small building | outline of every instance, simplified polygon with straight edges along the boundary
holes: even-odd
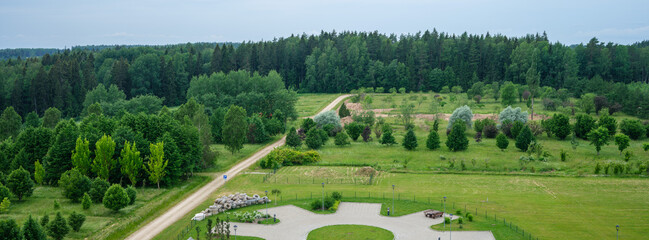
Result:
[[[428,210],[424,211],[424,213],[426,217],[435,219],[439,217],[443,217],[443,215],[444,213],[440,211],[434,210],[430,209],[432,210]]]

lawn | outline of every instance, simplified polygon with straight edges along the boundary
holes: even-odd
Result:
[[[356,240],[390,240],[394,239],[394,235],[388,230],[376,227],[360,225],[333,225],[316,229],[310,232],[307,237],[307,240],[324,240],[333,239]]]
[[[298,100],[295,106],[297,112],[299,117],[305,117],[312,116],[316,114],[340,95],[341,94],[298,94]]]
[[[616,224],[622,225],[621,232],[625,239],[640,239],[649,234],[649,222],[641,221],[649,216],[649,211],[646,207],[649,202],[646,192],[649,187],[649,183],[644,179],[589,177],[555,177],[533,176],[441,174],[388,173],[372,185],[347,183],[341,184],[331,181],[325,185],[326,192],[339,191],[343,193],[343,200],[352,200],[367,196],[384,202],[382,215],[391,203],[392,185],[396,185],[395,198],[405,201],[395,207],[396,216],[429,208],[439,208],[443,196],[447,197],[446,208],[472,212],[477,219],[487,216],[501,222],[503,218],[537,237],[541,239],[601,239],[614,237]],[[248,174],[237,177],[215,195],[236,192],[258,193],[271,189],[281,189],[280,202],[292,199],[306,199],[320,196],[321,184],[318,180],[286,183],[282,181],[274,182],[263,182],[263,175]],[[286,167],[277,174],[279,179],[285,179],[283,172],[309,172],[319,168],[331,169],[332,177],[352,172],[351,167]],[[420,206],[407,201],[412,199],[424,205]]]
[[[453,220],[450,224],[440,224],[431,226],[432,229],[439,231],[491,231],[496,239],[521,240],[529,239],[529,233],[523,232],[518,226],[491,218],[485,218],[477,217],[471,222],[464,218],[463,224],[461,224],[462,228],[461,229],[457,219]],[[522,237],[524,233],[526,237]]]

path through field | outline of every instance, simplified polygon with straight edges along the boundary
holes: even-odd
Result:
[[[151,239],[167,228],[204,202],[208,200],[212,193],[219,189],[225,182],[220,176],[213,180],[171,208],[166,212],[133,233],[126,239],[137,240]],[[229,179],[233,178],[243,170],[247,169],[269,153],[275,148],[281,146],[285,143],[285,136],[283,138],[257,152],[248,158],[234,166],[223,174],[227,175]],[[341,95],[319,112],[332,110],[339,103],[351,95]]]

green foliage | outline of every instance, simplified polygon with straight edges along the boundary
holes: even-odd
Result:
[[[124,144],[124,148],[122,149],[119,162],[121,166],[121,173],[128,177],[132,185],[136,185],[138,175],[143,163],[139,152],[135,143],[130,144],[127,140]]]
[[[47,230],[48,235],[52,238],[56,240],[60,240],[64,239],[67,234],[69,233],[70,229],[70,228],[67,223],[67,222],[62,216],[60,212],[57,212],[55,219],[48,223],[46,228]]]
[[[503,151],[508,148],[509,142],[509,141],[506,136],[502,133],[500,133],[496,138],[496,143],[497,147],[501,149],[501,151]]]
[[[105,180],[98,177],[92,181],[89,192],[88,193],[94,203],[102,203],[105,193],[110,186],[109,182]]]
[[[110,136],[105,135],[97,141],[95,151],[95,157],[92,164],[92,169],[94,173],[101,178],[109,180],[110,172],[115,166],[115,160],[114,162],[113,157],[115,150],[115,143]]]
[[[70,215],[68,219],[69,226],[70,226],[73,231],[78,232],[80,232],[79,231],[86,219],[86,216],[80,213],[73,211]]]
[[[467,128],[465,123],[461,120],[454,123],[446,141],[446,146],[452,151],[463,151],[468,149],[469,141],[465,134]]]
[[[73,120],[68,121],[63,121],[58,124],[55,130],[56,136],[43,162],[45,171],[45,177],[44,182],[49,183],[53,183],[57,181],[62,173],[72,168],[71,157],[73,151],[76,145],[76,139],[78,138],[79,132],[77,125]]]
[[[501,124],[505,122],[506,121],[511,121],[512,123],[517,122],[526,123],[528,118],[528,114],[527,111],[523,112],[520,107],[513,108],[509,106],[503,110],[499,115],[499,120]]]
[[[231,105],[225,116],[223,127],[222,137],[227,149],[234,153],[238,151],[243,148],[243,145],[246,139],[246,134],[248,129],[248,125],[246,121],[246,110],[239,106]]]
[[[426,147],[429,149],[434,150],[439,148],[440,146],[440,139],[439,135],[436,131],[432,130],[431,130],[428,135],[426,143]]]
[[[149,178],[152,182],[156,183],[159,189],[160,181],[166,174],[165,170],[168,164],[168,160],[164,160],[164,143],[160,142],[155,144],[150,144],[150,149],[151,155],[149,156],[149,160],[146,166],[145,171],[149,174]],[[105,196],[104,199],[105,201]]]
[[[523,123],[519,121],[515,121],[512,126],[510,130],[510,131],[512,138],[516,139],[517,137],[526,125]]]
[[[397,143],[393,135],[391,130],[389,131],[385,131],[382,135],[380,143],[384,145],[386,145],[390,146]]]
[[[49,216],[47,213],[42,217],[41,217],[40,221],[40,225],[45,228],[46,228],[49,223]]]
[[[105,207],[114,211],[117,212],[121,209],[127,206],[130,201],[127,193],[119,184],[114,184],[106,191],[102,201],[104,206]]]
[[[460,120],[467,125],[468,128],[471,128],[472,124],[473,113],[472,113],[470,108],[466,105],[463,106],[458,108],[454,110],[450,118],[448,123],[447,130],[450,130],[453,126],[455,121],[459,119]]]
[[[128,186],[125,190],[129,198],[129,205],[131,205],[135,203],[137,197],[137,193],[136,189],[132,186]]]
[[[638,140],[645,135],[644,125],[643,127],[642,123],[638,120],[625,119],[621,121],[620,126],[620,131],[634,140]]]
[[[350,145],[349,137],[346,132],[342,131],[343,132],[339,132],[335,137],[335,145],[337,146],[341,146]]]
[[[0,199],[11,198],[11,193],[10,189],[0,183]]]
[[[610,137],[616,134],[617,128],[617,121],[607,113],[604,113],[599,119],[597,123],[597,124],[598,127],[602,126],[608,129]]]
[[[302,120],[301,124],[301,128],[305,130],[305,132],[307,132],[313,128],[317,126],[317,125],[313,119],[309,118],[306,118]]]
[[[100,104],[99,103],[95,103],[88,106],[87,110],[88,114],[90,114],[101,115],[103,112]]]
[[[49,107],[44,113],[42,125],[44,127],[52,129],[57,125],[60,120],[61,116],[61,111],[54,107]]]
[[[223,139],[222,133],[223,133],[224,120],[227,110],[226,108],[222,107],[214,110],[213,110],[212,114],[209,118],[209,120],[211,127],[211,134],[213,138],[213,142],[218,143],[222,143]]]
[[[410,150],[415,150],[417,147],[418,146],[417,139],[413,130],[411,129],[409,129],[405,136],[402,144],[405,149]]]
[[[4,197],[2,201],[0,203],[0,213],[3,213],[8,212],[9,209],[11,205],[11,202],[8,197]]]
[[[315,128],[311,128],[307,133],[306,136],[305,143],[309,148],[313,149],[317,149],[321,147],[324,144],[321,137],[319,129]]]
[[[590,131],[596,128],[596,123],[594,119],[591,116],[583,114],[580,114],[576,116],[576,121],[574,127],[574,131],[576,136],[583,139],[588,139],[588,135]]]
[[[30,127],[33,128],[37,128],[41,126],[41,121],[37,113],[32,111],[33,112],[31,112],[25,116],[24,121],[23,127],[26,128]]]
[[[596,96],[596,95],[592,93],[582,94],[579,104],[580,108],[587,114],[589,114],[593,111],[595,110],[595,105],[594,100]]]
[[[91,207],[92,201],[89,194],[88,193],[84,193],[84,194],[81,201],[82,207],[85,210],[89,209]]]
[[[335,128],[339,129],[342,128],[340,120],[340,117],[337,115],[335,111],[328,111],[320,113],[313,118],[314,122],[316,123],[318,127],[322,127],[328,124],[332,124]]]
[[[89,145],[89,140],[78,137],[76,141],[75,149],[72,155],[72,163],[75,168],[80,172],[85,175],[90,174],[91,167],[91,163]]]
[[[645,151],[649,151],[649,143],[643,143],[643,150]]]
[[[409,104],[405,103],[407,104],[402,104],[399,109],[399,113],[398,117],[399,119],[406,128],[411,128],[413,125],[413,118],[415,113],[414,104]]]
[[[268,140],[269,136],[262,121],[260,117],[256,116],[251,116],[253,117],[248,118],[248,125],[247,138],[249,143],[254,144],[258,143],[262,143]]]
[[[507,81],[501,89],[501,102],[503,106],[513,105],[516,101],[516,97],[518,96],[518,91],[516,87],[513,83]]]
[[[561,140],[564,140],[568,135],[569,137],[572,127],[571,129],[570,121],[569,117],[563,114],[556,114],[549,120],[547,120],[549,123],[550,130],[554,136],[555,136]]]
[[[629,148],[630,139],[627,135],[623,134],[616,134],[614,137],[615,144],[618,146],[618,150],[620,151],[620,155],[628,146]]]
[[[322,208],[323,206],[323,202],[321,198],[318,198],[314,200],[311,204],[311,209],[314,210],[325,210],[331,208],[334,204],[335,200],[331,197],[330,196],[326,196],[324,200],[324,209]]]
[[[18,134],[22,126],[22,119],[14,109],[14,108],[10,106],[5,109],[0,117],[0,140],[3,140],[9,137],[15,138]]]
[[[595,146],[596,148],[597,154],[598,156],[602,146],[607,145],[610,137],[608,131],[609,130],[604,127],[600,127],[596,129],[593,129],[588,135],[588,139],[589,139],[591,143],[590,144]]]
[[[290,129],[286,137],[286,144],[289,146],[296,148],[301,146],[302,145],[302,141],[298,135],[296,130],[294,127]]]
[[[24,223],[21,232],[22,237],[26,240],[46,240],[47,238],[45,231],[41,225],[40,225],[30,214],[28,218]]]
[[[37,184],[43,184],[44,174],[45,176],[45,171],[42,164],[37,160],[35,163],[35,167],[34,178]]]
[[[59,210],[61,207],[60,202],[59,204],[58,200],[54,200],[53,207],[54,210]]]
[[[86,176],[82,174],[76,169],[69,170],[62,174],[60,179],[58,183],[61,188],[63,188],[63,195],[67,198],[76,203],[80,201],[84,194],[90,190],[91,180]]]
[[[530,144],[534,139],[534,137],[530,130],[528,126],[525,126],[521,131],[516,138],[516,142],[515,144],[517,148],[524,152],[527,151]]]
[[[316,151],[310,150],[311,151],[302,152],[291,148],[281,147],[273,150],[260,161],[260,166],[265,169],[277,169],[283,166],[291,166],[298,165],[309,164],[317,162],[321,160],[320,154]]]
[[[14,219],[10,218],[6,218],[8,219],[0,219],[0,239],[15,240],[21,240],[22,238],[21,234],[20,233],[20,228],[17,224]]]
[[[6,181],[6,185],[13,194],[18,197],[19,201],[22,201],[23,197],[27,197],[32,195],[34,188],[34,183],[30,177],[29,173],[21,167],[11,172]]]
[[[361,124],[354,122],[353,122],[346,125],[345,126],[345,131],[349,134],[350,138],[354,141],[356,141],[364,129],[364,126]]]
[[[345,103],[343,103],[339,109],[338,112],[339,117],[342,118],[349,116],[351,116],[351,114],[347,107]]]

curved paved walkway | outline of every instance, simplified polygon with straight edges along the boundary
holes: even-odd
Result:
[[[151,239],[168,227],[179,220],[188,213],[193,210],[201,204],[208,200],[212,193],[221,187],[226,182],[219,176],[196,191],[161,215],[133,233],[126,239],[133,240],[142,240]],[[283,138],[262,149],[246,159],[240,162],[224,173],[230,180],[243,170],[247,169],[275,148],[281,146],[285,143],[285,136]],[[320,111],[323,112],[331,110],[340,102],[351,95],[341,95]]]
[[[430,226],[443,223],[443,218],[433,219],[427,218],[420,212],[398,217],[388,217],[380,215],[381,204],[373,203],[353,203],[343,202],[336,213],[330,214],[317,214],[292,205],[276,207],[267,209],[270,215],[276,214],[281,222],[274,225],[267,225],[247,223],[231,223],[238,226],[237,235],[262,237],[267,240],[305,240],[309,232],[320,227],[331,225],[347,224],[368,225],[383,228],[392,232],[396,239],[404,240],[439,239],[448,240],[452,233],[452,239],[461,240],[496,240],[490,231],[439,232],[431,229]],[[265,209],[259,211],[266,213]]]

